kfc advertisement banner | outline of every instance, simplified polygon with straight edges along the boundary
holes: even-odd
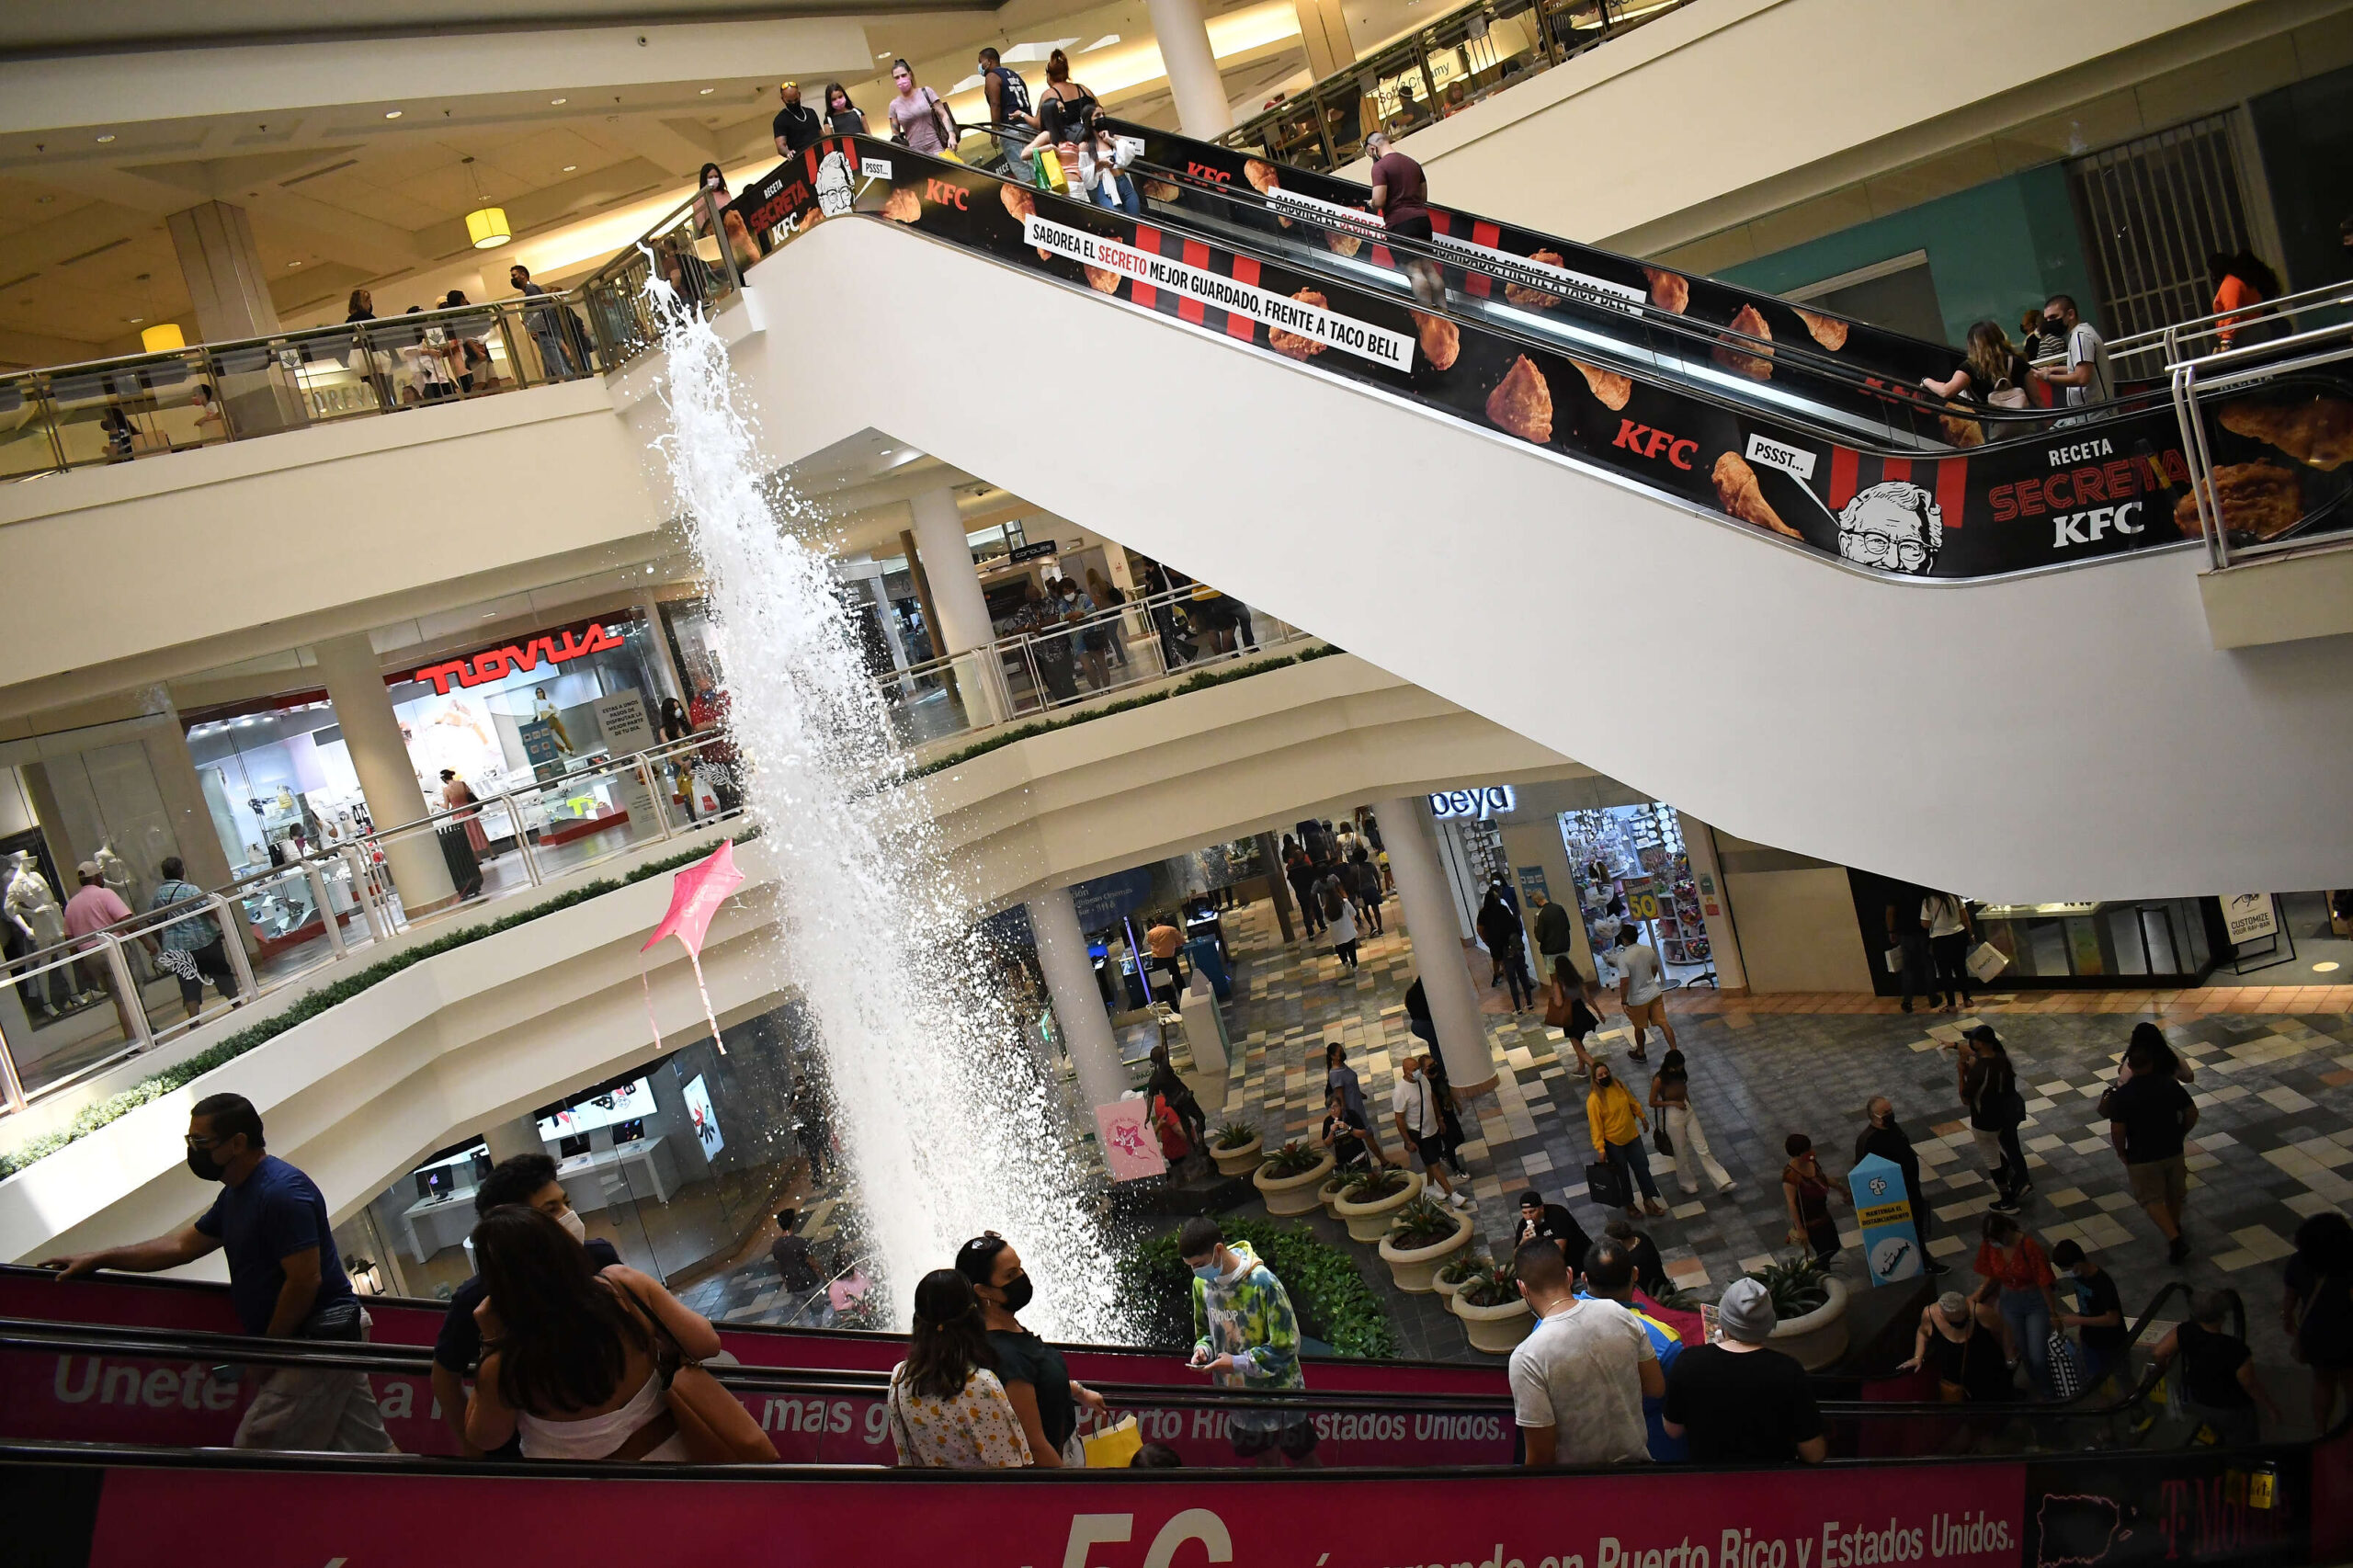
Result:
[[[2162,403],[1978,449],[1986,428],[1961,415],[1922,414],[1939,440],[1913,456],[1842,444],[1738,403],[1623,371],[1298,268],[884,143],[840,138],[818,144],[754,189],[808,187],[798,229],[848,210],[916,228],[948,242],[1196,325],[1592,465],[1861,570],[1903,576],[1971,578],[2065,564],[2199,537],[2176,415]],[[2211,423],[2220,507],[2235,538],[2268,540],[2313,528],[2344,507],[2353,469],[2353,388],[2316,376],[2268,385],[2222,406]],[[1658,290],[1620,275],[1634,264],[1586,251],[1574,259],[1543,248],[1507,262],[1504,298],[1520,312],[1577,313],[1630,340],[1629,354],[1671,351],[1644,344],[1624,312]],[[1742,301],[1722,324],[1756,343],[1725,336],[1710,354],[1709,375],[1766,388],[1790,377],[1769,346],[1782,327],[1804,333],[1811,313],[1726,289],[1722,304]],[[1398,264],[1375,233],[1302,202],[1268,199],[1267,222],[1294,230],[1326,220],[1335,250],[1392,271]],[[1207,197],[1147,175],[1141,183],[1152,207],[1179,215]],[[1707,302],[1718,286],[1677,277],[1673,300]],[[1921,345],[1881,334],[1907,375]],[[1865,328],[1822,317],[1841,344],[1863,344]],[[1489,279],[1449,272],[1449,287],[1476,293]],[[860,156],[880,154],[891,174],[861,168]],[[1801,394],[1817,402],[1832,383],[1816,379]],[[1892,406],[1856,398],[1877,419]],[[1259,181],[1293,173],[1260,165]]]

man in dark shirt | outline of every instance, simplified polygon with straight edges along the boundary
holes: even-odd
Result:
[[[223,1187],[203,1215],[177,1233],[132,1244],[47,1261],[69,1278],[106,1268],[151,1273],[174,1268],[221,1249],[226,1254],[232,1302],[245,1334],[256,1336],[357,1342],[365,1338],[366,1319],[338,1256],[324,1200],[307,1175],[266,1152],[262,1119],[250,1101],[235,1094],[215,1094],[196,1103],[185,1140],[189,1171]],[[266,1370],[235,1434],[235,1447],[363,1452],[395,1452],[365,1373],[327,1368],[283,1367]]]
[[[1549,982],[1552,978],[1555,958],[1574,954],[1574,935],[1567,911],[1562,906],[1550,901],[1545,892],[1531,892],[1530,899],[1537,911],[1533,925],[1533,932],[1539,955],[1539,978]]]
[[[801,104],[801,92],[796,82],[787,81],[780,85],[781,108],[771,122],[776,151],[780,157],[790,158],[818,142],[824,134],[824,127],[817,114]]]
[[[2152,1352],[2155,1364],[2162,1369],[2181,1358],[2185,1414],[2200,1423],[2213,1427],[2226,1445],[2253,1444],[2260,1439],[2258,1403],[2277,1425],[2285,1419],[2251,1361],[2251,1352],[2244,1340],[2226,1332],[2231,1299],[2222,1291],[2200,1290],[2190,1298],[2190,1318],[2163,1338]]]
[[[2063,1284],[2075,1298],[2077,1311],[2060,1312],[2060,1324],[2077,1329],[2086,1369],[2087,1387],[2095,1390],[2115,1374],[2128,1374],[2120,1381],[2130,1383],[2126,1328],[2120,1292],[2113,1278],[2096,1265],[2073,1238],[2059,1241],[2049,1254],[2052,1266],[2073,1277]]]
[[[1921,1246],[1925,1271],[1934,1276],[1948,1272],[1948,1267],[1927,1256],[1927,1247],[1932,1215],[1922,1196],[1920,1161],[1909,1137],[1895,1119],[1891,1101],[1884,1096],[1872,1097],[1867,1108],[1869,1122],[1856,1141],[1853,1158],[1859,1165],[1867,1155],[1877,1154],[1901,1168],[1916,1237]]]
[[[1560,1246],[1573,1278],[1583,1268],[1592,1243],[1569,1210],[1562,1205],[1546,1203],[1538,1190],[1530,1189],[1520,1196],[1518,1221],[1513,1233],[1513,1251],[1537,1238],[1552,1240]]]
[[[1386,132],[1375,132],[1364,144],[1365,154],[1372,159],[1370,210],[1381,217],[1388,233],[1427,245],[1432,241],[1432,223],[1427,206],[1427,184],[1419,163],[1395,151]],[[1409,251],[1403,256],[1416,299],[1433,309],[1444,303],[1443,276],[1436,263]]]
[[[1684,1348],[1667,1376],[1662,1424],[1666,1436],[1688,1438],[1690,1460],[1697,1463],[1790,1462],[1820,1463],[1827,1455],[1826,1435],[1802,1367],[1793,1358],[1765,1346],[1779,1320],[1768,1294],[1759,1281],[1743,1278],[1725,1289],[1717,1310],[1722,1342]]]
[[[2126,1053],[2125,1063],[2131,1076],[2103,1097],[2101,1110],[2110,1120],[2111,1140],[2126,1167],[2131,1192],[2169,1243],[2168,1260],[2176,1265],[2186,1260],[2190,1250],[2181,1224],[2186,1191],[2185,1142],[2200,1115],[2193,1099],[2151,1050],[2137,1042]]]
[[[439,1413],[467,1458],[522,1459],[518,1432],[497,1449],[482,1450],[467,1441],[464,1429],[468,1396],[464,1381],[480,1360],[482,1339],[475,1311],[486,1293],[487,1285],[478,1273],[460,1284],[452,1294],[435,1345],[431,1381]],[[621,1262],[617,1251],[608,1240],[586,1237],[585,1221],[571,1209],[565,1190],[556,1177],[556,1161],[543,1153],[524,1153],[499,1163],[475,1189],[475,1208],[479,1217],[507,1206],[529,1206],[552,1217],[586,1247],[594,1267],[599,1270]]]

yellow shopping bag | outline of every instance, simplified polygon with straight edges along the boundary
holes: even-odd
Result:
[[[1068,189],[1068,179],[1058,155],[1053,148],[1048,147],[1040,151],[1037,156],[1043,184],[1051,189],[1066,193]]]
[[[1128,1468],[1142,1445],[1136,1416],[1130,1415],[1109,1426],[1083,1439],[1087,1468]]]

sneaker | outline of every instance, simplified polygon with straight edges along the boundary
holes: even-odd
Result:
[[[1949,1266],[1933,1260],[1929,1260],[1925,1263],[1925,1272],[1931,1276],[1940,1276],[1949,1272]]]
[[[1914,1012],[1914,1004],[1906,998],[1902,1004],[1902,1011],[1907,1014]]]
[[[1988,1205],[1989,1210],[1995,1213],[2011,1214],[2018,1212],[2019,1206],[2018,1200],[2010,1197],[2005,1196],[1998,1198]]]
[[[1473,1207],[1473,1200],[1468,1193],[1457,1191],[1449,1196],[1449,1201],[1458,1209],[1468,1210]]]

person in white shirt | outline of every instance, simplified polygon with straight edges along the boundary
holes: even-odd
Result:
[[[1620,975],[1620,994],[1628,1022],[1633,1027],[1633,1044],[1629,1053],[1632,1061],[1646,1061],[1647,1026],[1655,1026],[1663,1034],[1670,1050],[1678,1048],[1677,1037],[1666,1017],[1663,997],[1665,988],[1659,958],[1654,949],[1640,942],[1637,926],[1629,924],[1621,926],[1610,960]]]
[[[1966,1002],[1970,978],[1966,967],[1970,930],[1969,915],[1961,900],[1947,892],[1933,892],[1924,899],[1920,913],[1921,926],[1927,932],[1933,963],[1931,984],[1942,993],[1930,998],[1941,1010],[1957,1010]]]
[[[2044,373],[2044,379],[2052,384],[2064,388],[2065,402],[2071,408],[2109,402],[2115,396],[2110,358],[2103,337],[2090,324],[2082,320],[2073,297],[2062,293],[2052,297],[2043,310],[2046,332],[2054,326],[2063,333],[2067,355],[2067,369]]]
[[[1416,1055],[1408,1053],[1404,1059],[1399,1079],[1392,1095],[1392,1118],[1403,1142],[1417,1154],[1427,1176],[1456,1208],[1467,1210],[1473,1205],[1470,1194],[1454,1190],[1445,1162],[1444,1125],[1434,1085]]]
[[[1567,1265],[1553,1240],[1540,1236],[1521,1245],[1513,1257],[1518,1288],[1539,1322],[1510,1357],[1508,1375],[1517,1421],[1525,1442],[1525,1465],[1534,1468],[1649,1462],[1649,1441],[1643,1399],[1663,1397],[1667,1385],[1650,1336],[1631,1311],[1613,1300],[1575,1297]]]

